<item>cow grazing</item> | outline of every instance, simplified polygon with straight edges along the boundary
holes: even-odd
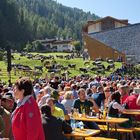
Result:
[[[63,71],[68,70],[68,67],[67,66],[63,66],[61,69],[61,70],[65,70]]]
[[[74,68],[76,68],[76,64],[68,64],[68,67],[76,69]]]
[[[95,61],[93,61],[92,64],[95,65],[96,65]]]
[[[99,68],[97,67],[94,67],[90,68],[91,71],[95,71]]]
[[[56,73],[60,73],[61,71],[61,69],[48,69],[49,74],[50,73],[52,72]]]
[[[104,69],[99,69],[98,68],[97,73],[100,73],[105,74],[105,73]]]
[[[39,71],[43,72],[43,66],[34,66],[34,69]]]
[[[88,69],[86,68],[79,68],[80,71],[86,73],[88,72]]]
[[[113,63],[108,65],[106,70],[109,71],[111,69],[115,69],[115,64]]]
[[[97,62],[98,61],[102,61],[102,58],[96,58],[95,61]]]
[[[105,66],[102,64],[97,64],[97,67],[101,69],[105,69]]]
[[[113,59],[107,59],[107,62],[111,64],[115,62],[114,61]]]
[[[64,59],[62,58],[65,56],[61,55],[56,55],[56,58]]]
[[[45,62],[44,60],[44,66],[52,64],[49,62],[51,61],[46,60]]]
[[[86,61],[85,60],[84,65],[90,65],[90,61]]]

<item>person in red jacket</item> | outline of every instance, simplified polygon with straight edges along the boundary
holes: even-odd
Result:
[[[125,101],[125,102],[127,105],[129,109],[133,109],[140,110],[140,106],[138,104],[138,99],[140,95],[140,89],[136,87],[133,89],[133,94],[128,97],[127,98]],[[140,115],[136,115],[135,117],[137,121],[140,121]]]
[[[31,80],[28,78],[22,78],[16,81],[14,88],[14,97],[18,100],[17,107],[13,113],[12,116],[12,128],[13,136],[14,140],[45,140],[44,134],[41,121],[41,117],[39,109],[35,100],[32,95],[33,91],[33,88]]]

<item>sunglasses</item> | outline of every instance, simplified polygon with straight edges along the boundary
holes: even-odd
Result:
[[[110,90],[105,90],[107,91],[103,91],[106,92],[110,92]]]

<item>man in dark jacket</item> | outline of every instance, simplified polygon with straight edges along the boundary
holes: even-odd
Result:
[[[64,136],[63,133],[71,133],[72,131],[72,130],[71,126],[64,121],[59,118],[57,118],[53,116],[52,116],[51,112],[51,108],[47,105],[43,105],[41,108],[42,118],[42,123],[44,131],[45,136],[45,140],[64,140]]]

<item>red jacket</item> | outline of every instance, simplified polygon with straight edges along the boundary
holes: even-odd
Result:
[[[22,102],[20,106],[14,111],[12,119],[12,128],[14,140],[45,140],[41,120],[39,109],[33,97],[31,96],[27,96]]]
[[[129,109],[138,109],[139,111],[140,107],[140,105],[139,107],[136,103],[138,96],[138,94],[134,94],[128,97],[127,98],[125,101],[126,104],[128,105]],[[136,118],[139,122],[140,120],[140,115],[136,115]]]

